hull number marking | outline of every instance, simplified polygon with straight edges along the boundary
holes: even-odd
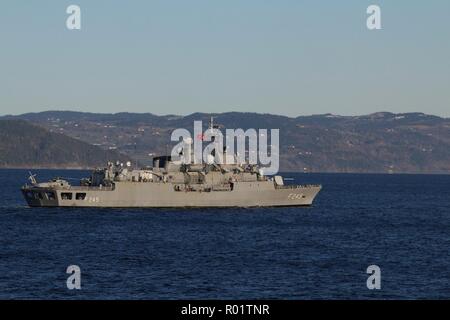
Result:
[[[291,193],[288,195],[288,199],[293,200],[300,200],[305,198],[305,195],[301,194]]]

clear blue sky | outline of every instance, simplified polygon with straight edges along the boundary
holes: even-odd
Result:
[[[60,109],[100,112],[150,112],[158,114],[189,114],[193,112],[249,111],[282,114],[292,116],[325,113],[356,115],[380,111],[403,112],[416,111],[450,117],[450,0],[417,1],[413,0],[370,1],[360,0],[331,1],[321,0],[178,0],[119,1],[115,0],[55,0],[23,1],[3,0],[0,5],[0,114],[14,114]],[[371,4],[379,4],[382,10],[382,31],[369,31],[366,27],[366,7]],[[82,31],[66,30],[66,7],[71,4],[78,4],[82,11]]]

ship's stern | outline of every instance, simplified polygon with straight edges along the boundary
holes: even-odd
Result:
[[[21,190],[25,200],[30,207],[58,207],[58,199],[56,191],[51,189],[25,186],[20,189]]]

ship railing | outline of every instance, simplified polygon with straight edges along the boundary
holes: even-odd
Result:
[[[278,189],[296,189],[313,188],[317,188],[322,186],[320,185],[307,184],[305,185],[276,185],[275,188]]]
[[[114,186],[107,186],[109,187],[101,186],[103,187],[97,186],[72,186],[71,185],[70,190],[77,191],[112,191],[114,190]]]

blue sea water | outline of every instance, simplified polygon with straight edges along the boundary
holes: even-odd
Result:
[[[311,208],[197,209],[168,210],[158,209],[69,209],[27,208],[19,190],[28,175],[26,170],[0,170],[0,299],[439,299],[450,298],[450,176],[440,175],[296,174],[286,174],[298,183],[322,183],[323,189]],[[81,269],[81,290],[68,290],[66,286],[66,267],[77,264]],[[381,290],[367,290],[367,266],[374,264],[381,268]],[[84,177],[88,172],[38,170],[38,178],[44,180],[55,176]]]

